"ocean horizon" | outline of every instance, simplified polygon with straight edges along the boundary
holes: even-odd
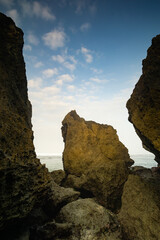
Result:
[[[63,170],[62,154],[58,154],[58,153],[56,154],[38,154],[38,158],[39,158],[41,163],[46,165],[46,166],[50,172],[56,170],[62,169]],[[157,165],[156,161],[154,159],[155,156],[152,154],[134,154],[129,156],[135,161],[135,162],[133,166],[142,166],[148,168],[156,167]]]

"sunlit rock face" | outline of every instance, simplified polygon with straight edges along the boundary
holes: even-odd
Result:
[[[11,19],[0,13],[0,107],[0,184],[0,231],[19,222],[29,214],[35,205],[39,203],[40,198],[42,200],[48,190],[48,184],[50,180],[48,171],[45,167],[41,165],[35,154],[33,143],[33,134],[31,124],[31,105],[28,99],[27,88],[27,82],[25,72],[25,66],[22,53],[23,41],[23,33],[21,29],[17,28]]]
[[[160,184],[159,173],[157,172],[152,173],[151,170],[143,168],[144,169],[139,169],[133,172],[133,174],[129,175],[127,182],[125,183],[122,198],[122,206],[119,215],[119,219],[123,228],[125,239],[130,240],[136,239],[137,240],[145,240],[143,239],[152,240],[159,239],[160,227],[159,221],[160,217]]]
[[[151,47],[148,49],[147,56],[145,60],[143,60],[143,73],[135,87],[135,88],[127,104],[127,106],[129,113],[129,119],[133,124],[138,135],[142,141],[144,148],[151,152],[156,156],[155,160],[160,164],[160,35],[158,35],[154,38],[153,38]]]
[[[127,180],[129,170],[128,166],[132,165],[133,161],[129,157],[128,151],[124,145],[119,141],[118,137],[114,128],[108,125],[99,124],[92,121],[86,121],[82,118],[79,117],[75,111],[71,111],[63,120],[62,134],[64,139],[65,144],[65,148],[63,154],[63,159],[64,169],[67,174],[71,174],[76,176],[80,178],[79,182],[81,182],[81,188],[91,192],[99,201],[103,205],[113,210],[114,210],[120,207],[120,195],[121,197],[124,182]]]

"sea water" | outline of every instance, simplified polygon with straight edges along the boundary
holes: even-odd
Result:
[[[56,170],[63,169],[62,156],[63,155],[39,155],[38,158],[40,159],[41,163],[46,165],[46,166],[50,172],[54,170]],[[135,162],[133,166],[142,166],[147,168],[156,167],[157,165],[157,164],[154,160],[154,155],[152,154],[138,154],[136,155],[132,155],[130,156]]]

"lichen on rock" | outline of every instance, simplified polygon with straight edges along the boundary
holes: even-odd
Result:
[[[114,210],[120,207],[120,197],[122,193],[123,185],[127,179],[129,171],[129,166],[133,164],[133,162],[130,158],[128,152],[126,148],[119,140],[115,130],[112,126],[101,124],[96,123],[92,121],[86,121],[82,118],[79,117],[75,110],[67,114],[63,121],[62,133],[65,144],[65,148],[63,154],[63,159],[64,169],[67,174],[71,174],[84,179],[81,181],[83,189],[91,192],[104,206],[108,207],[113,210]]]

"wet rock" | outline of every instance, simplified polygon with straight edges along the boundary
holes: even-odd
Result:
[[[63,159],[64,169],[67,174],[75,175],[75,176],[80,178],[77,183],[74,180],[74,184],[81,184],[84,190],[90,191],[104,206],[113,210],[120,208],[120,199],[124,182],[126,181],[128,176],[129,170],[128,166],[132,165],[133,163],[129,156],[128,151],[124,145],[120,142],[116,133],[116,130],[112,127],[108,125],[99,124],[92,121],[86,121],[82,118],[79,117],[75,111],[71,111],[65,118],[62,123],[63,125],[62,129],[62,133],[65,144],[65,148],[63,154]]]
[[[132,240],[134,239],[139,240],[152,240],[159,239],[160,227],[159,223],[160,215],[160,174],[159,177],[152,175],[146,175],[146,171],[144,168],[144,174],[142,174],[142,168],[141,170],[141,175],[134,174],[130,175],[126,183],[125,182],[122,198],[122,207],[118,216],[120,221],[122,225],[125,238],[123,239]]]
[[[119,225],[119,223],[115,215],[98,204],[92,199],[80,199],[78,200],[68,204],[64,207],[61,210],[58,216],[57,217],[57,221],[61,222],[62,223],[66,222],[72,224],[72,234],[70,238],[68,239],[73,240],[106,240],[104,239],[111,240],[118,240],[122,239],[121,233],[121,229]]]
[[[138,135],[142,141],[143,145],[145,149],[151,152],[156,156],[155,160],[160,164],[160,124],[159,126],[160,118],[160,35],[158,35],[154,38],[153,38],[151,47],[147,50],[147,56],[145,60],[143,60],[143,73],[140,78],[136,85],[131,97],[127,103],[127,106],[129,114],[129,121],[133,124]]]

